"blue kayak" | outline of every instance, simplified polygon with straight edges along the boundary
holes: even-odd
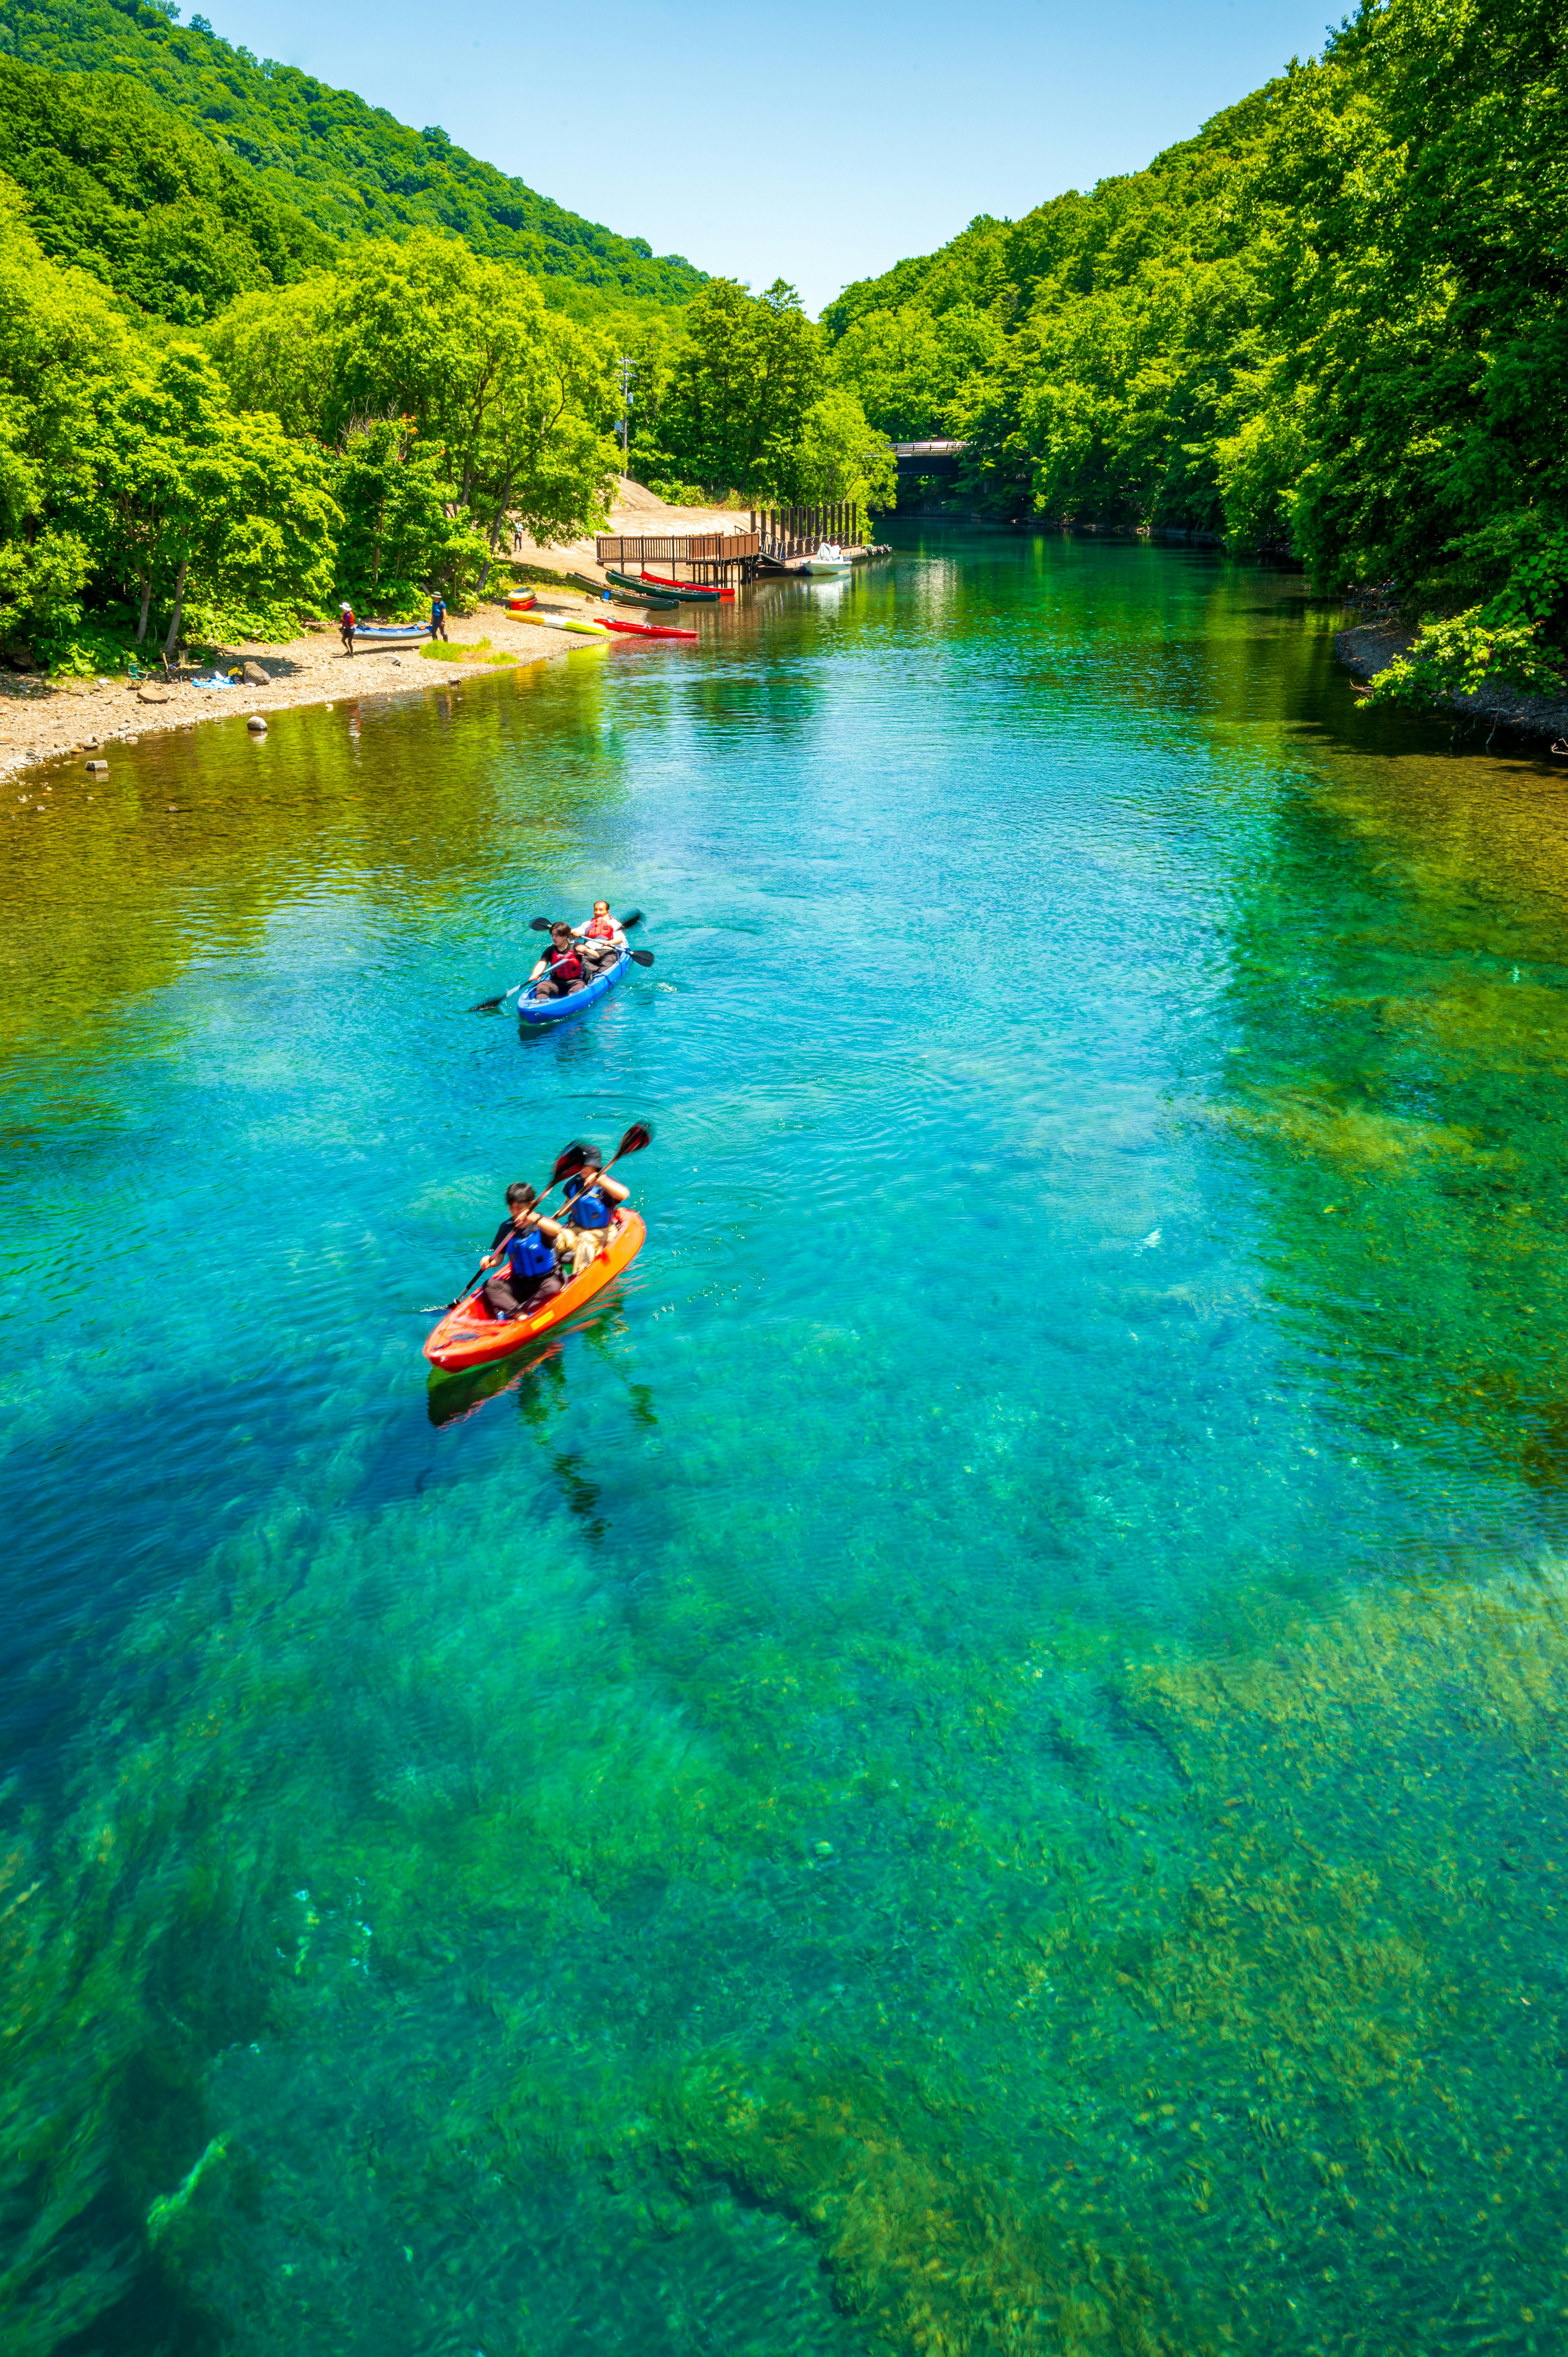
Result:
[[[553,1023],[583,1011],[606,996],[620,980],[631,963],[629,949],[624,951],[614,965],[579,991],[559,997],[540,1000],[535,994],[535,985],[530,985],[519,997],[518,1011],[521,1021],[539,1025]]]

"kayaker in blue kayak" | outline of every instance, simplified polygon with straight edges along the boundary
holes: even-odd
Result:
[[[592,1147],[585,1147],[585,1159],[577,1173],[566,1180],[564,1218],[573,1249],[573,1276],[577,1275],[591,1264],[604,1247],[620,1205],[628,1201],[629,1189],[604,1173],[602,1159]]]
[[[506,1189],[508,1213],[480,1266],[497,1271],[483,1286],[485,1302],[496,1318],[505,1320],[530,1315],[564,1289],[557,1265],[557,1245],[569,1250],[575,1241],[560,1224],[535,1211],[536,1190],[527,1183],[515,1182]]]
[[[535,996],[550,1000],[585,988],[587,975],[570,927],[562,921],[553,926],[551,947],[538,962],[528,980],[537,985]]]

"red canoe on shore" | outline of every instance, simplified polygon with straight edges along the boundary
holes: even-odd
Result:
[[[699,635],[696,631],[674,627],[641,623],[605,616],[600,618],[607,630],[650,638],[696,640]]]
[[[736,594],[734,587],[721,587],[693,582],[678,580],[671,576],[661,576],[642,567],[640,578],[657,587],[682,591],[688,593],[698,592],[704,597],[714,597],[733,601]]]

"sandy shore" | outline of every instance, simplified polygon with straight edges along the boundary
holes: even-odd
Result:
[[[287,644],[239,644],[222,649],[221,668],[253,663],[267,678],[226,690],[202,690],[192,682],[211,666],[185,664],[170,680],[48,683],[48,679],[0,671],[0,779],[67,754],[85,759],[146,734],[335,700],[407,692],[410,687],[494,676],[525,664],[565,659],[583,640],[510,619],[502,604],[486,603],[470,615],[448,618],[449,645],[384,650],[364,641],[350,659],[332,629],[311,632]],[[523,540],[511,559],[520,571],[551,576],[537,591],[538,611],[564,615],[595,614],[595,603],[566,585],[571,572],[602,581],[591,538],[553,547]],[[745,527],[746,519],[732,511],[670,507],[639,485],[623,479],[609,528],[620,532],[683,532]]]
[[[50,683],[0,673],[0,778],[70,753],[85,759],[147,734],[254,715],[268,718],[284,708],[408,692],[411,688],[496,677],[521,666],[565,659],[584,640],[510,619],[501,606],[485,606],[471,615],[448,619],[449,644],[424,649],[416,641],[391,651],[364,644],[349,658],[334,632],[311,633],[286,644],[239,645],[222,650],[225,669],[249,662],[266,674],[265,685],[251,682],[224,690],[201,689],[193,683],[199,666],[186,664],[168,681]],[[564,614],[592,613],[590,600],[553,589],[538,597],[538,611]]]

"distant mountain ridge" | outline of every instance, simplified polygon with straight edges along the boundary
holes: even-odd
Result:
[[[706,276],[682,256],[655,257],[646,239],[624,236],[570,211],[457,146],[436,126],[417,132],[357,96],[225,41],[199,15],[182,27],[171,0],[72,0],[56,14],[18,0],[0,0],[0,53],[54,75],[124,75],[207,143],[289,214],[299,214],[335,244],[400,235],[423,225],[456,234],[476,252],[585,290],[660,307],[683,304]],[[281,227],[281,213],[274,227],[296,247],[305,241]],[[77,158],[78,169],[92,170],[91,158]]]

